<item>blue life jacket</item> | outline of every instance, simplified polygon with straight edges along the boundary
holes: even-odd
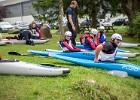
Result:
[[[106,37],[104,32],[100,32],[100,38],[99,42],[102,43],[106,41]]]

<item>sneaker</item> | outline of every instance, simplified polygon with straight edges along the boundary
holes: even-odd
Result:
[[[32,42],[31,40],[31,45],[34,46],[35,45],[33,40]]]

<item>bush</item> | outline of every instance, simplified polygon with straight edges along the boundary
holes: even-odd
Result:
[[[132,32],[134,35],[135,33],[135,35],[137,38],[138,42],[140,42],[140,13],[136,14],[136,15],[133,20],[132,22],[133,23],[129,25],[129,32]]]

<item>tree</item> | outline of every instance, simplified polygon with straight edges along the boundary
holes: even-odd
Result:
[[[6,17],[6,8],[0,5],[0,22],[4,20],[2,19]]]
[[[64,15],[63,10],[63,1],[61,0],[59,0],[59,17],[58,21],[59,25],[60,36],[60,40],[62,40],[64,36],[64,30],[62,26],[63,26],[63,13]]]
[[[59,12],[58,8],[59,4],[59,0],[37,0],[37,2],[36,3],[32,3],[32,4],[34,8],[38,13],[37,17],[38,15],[42,16],[42,20],[47,21],[50,23],[54,22],[54,21],[58,20],[58,12],[59,14],[58,10]]]

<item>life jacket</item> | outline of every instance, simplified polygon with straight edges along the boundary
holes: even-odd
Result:
[[[100,43],[102,43],[106,41],[106,37],[104,32],[100,32]]]
[[[98,58],[99,60],[104,61],[114,61],[115,59],[116,54],[118,49],[118,47],[114,46],[113,45],[112,41],[111,44],[112,42],[112,47],[109,48],[113,48],[107,51],[103,51],[105,50],[100,51]],[[110,42],[109,40],[108,42]]]
[[[84,47],[84,49],[89,50],[95,50],[96,46],[96,43],[94,42],[94,38],[90,37],[92,36],[87,36],[86,38],[85,36],[85,41],[83,45]]]
[[[80,52],[82,50],[79,48],[77,48],[73,45],[71,40],[67,41],[69,40],[64,40],[63,39],[62,44],[59,45],[61,45],[64,52]]]
[[[84,44],[85,40],[85,37],[90,36],[89,33],[88,33],[84,34],[84,35],[80,37],[80,43],[83,44]]]
[[[69,52],[69,50],[61,41],[60,44],[61,45],[64,52]],[[68,45],[72,48],[73,48],[71,40],[67,41]]]

